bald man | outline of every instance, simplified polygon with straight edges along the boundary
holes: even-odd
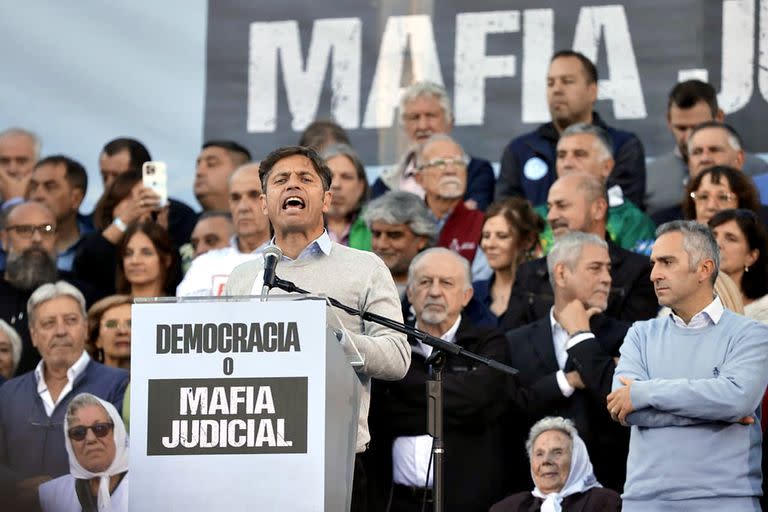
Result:
[[[206,295],[220,296],[231,271],[238,265],[259,256],[270,240],[270,229],[269,220],[262,209],[260,201],[262,190],[259,174],[259,163],[250,163],[237,168],[228,180],[228,202],[235,234],[229,241],[229,245],[223,248],[212,250],[195,258],[177,290],[177,296]]]
[[[564,235],[576,231],[594,234],[607,241],[611,264],[612,285],[606,315],[627,322],[649,319],[656,315],[658,307],[653,287],[650,281],[650,264],[647,257],[621,248],[610,239],[606,231],[608,205],[604,183],[599,177],[580,172],[576,172],[557,179],[548,192],[547,206],[548,210],[547,221],[553,232],[555,240]],[[500,323],[507,329],[516,328],[548,315],[553,303],[553,296],[545,257],[522,264],[518,269],[507,310]]]

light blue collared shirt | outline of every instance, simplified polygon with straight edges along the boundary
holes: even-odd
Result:
[[[332,244],[330,237],[325,229],[324,229],[322,234],[305,247],[296,259],[296,260],[300,260],[311,257],[315,257],[321,254],[330,255]],[[283,261],[295,261],[284,255],[283,256]],[[274,236],[270,241],[269,245],[276,245]]]
[[[714,300],[700,312],[693,316],[687,324],[684,320],[673,312],[669,312],[675,324],[682,328],[693,329],[697,329],[717,324],[722,316],[724,309],[724,307],[719,297],[715,296]]]

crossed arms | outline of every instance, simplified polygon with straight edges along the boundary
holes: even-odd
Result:
[[[718,422],[750,424],[754,422],[752,416],[759,403],[768,382],[768,327],[753,323],[729,340],[721,340],[730,345],[717,375],[707,378],[680,378],[668,379],[650,378],[643,349],[646,342],[643,332],[635,326],[629,330],[621,349],[621,357],[614,376],[612,392],[607,399],[608,409],[614,419],[628,425],[647,427],[685,426],[711,422]],[[681,368],[686,364],[684,360],[680,362]]]

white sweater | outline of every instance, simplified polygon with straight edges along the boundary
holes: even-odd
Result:
[[[402,311],[398,293],[390,272],[381,259],[374,254],[333,243],[329,255],[320,254],[294,261],[284,259],[279,264],[276,272],[279,277],[315,294],[320,294],[335,298],[346,305],[402,322]],[[410,365],[410,348],[405,335],[336,310],[338,317],[364,358],[365,364],[358,369],[364,386],[361,396],[356,452],[363,452],[370,438],[367,421],[370,399],[370,377],[385,380],[398,380],[404,377]],[[241,264],[233,270],[225,287],[224,295],[251,295],[255,279],[261,279],[264,261],[260,258]],[[340,329],[335,315],[329,315],[329,325]],[[354,352],[350,345],[345,345],[345,351]]]

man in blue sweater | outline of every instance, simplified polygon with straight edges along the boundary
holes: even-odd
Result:
[[[761,432],[758,409],[768,380],[768,327],[725,309],[713,290],[719,264],[717,244],[708,228],[691,221],[675,221],[660,226],[651,256],[653,267],[651,276],[660,305],[671,307],[672,313],[666,317],[635,323],[625,337],[607,406],[612,418],[632,427],[623,505],[625,511],[758,511],[761,491]]]
[[[0,389],[0,510],[33,510],[29,502],[36,503],[37,488],[41,483],[69,472],[69,462],[65,444],[63,424],[67,406],[73,397],[82,392],[88,392],[110,402],[120,411],[129,374],[124,370],[108,367],[91,360],[84,348],[87,332],[85,300],[78,289],[63,281],[41,285],[32,293],[27,303],[30,334],[35,347],[43,358],[35,369],[4,383]]]

